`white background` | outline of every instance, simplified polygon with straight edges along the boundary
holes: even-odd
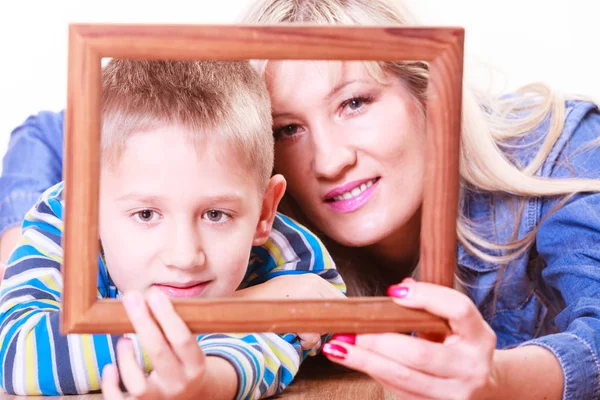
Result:
[[[600,99],[599,59],[600,0],[404,0],[422,23],[433,25],[453,25],[466,27],[467,76],[479,85],[488,86],[492,77],[494,90],[508,90],[532,81],[545,81],[562,90],[580,93]],[[60,111],[66,103],[67,30],[68,22],[169,23],[235,23],[252,0],[101,0],[21,0],[0,2],[0,156],[5,152],[10,132],[28,116],[42,110]]]

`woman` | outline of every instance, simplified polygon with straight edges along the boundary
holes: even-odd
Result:
[[[337,256],[336,261],[344,280],[357,294],[378,294],[391,285],[388,293],[404,306],[424,309],[449,320],[453,331],[442,344],[397,334],[365,335],[338,335],[322,349],[331,360],[370,375],[405,398],[598,398],[600,387],[600,215],[600,112],[592,102],[567,101],[541,84],[500,99],[464,89],[461,171],[461,206],[458,221],[458,280],[461,292],[402,278],[417,274],[419,226],[425,162],[425,98],[428,70],[424,62],[390,63],[282,61],[259,65],[264,71],[272,101],[276,147],[276,170],[288,179],[288,211],[319,232]],[[390,0],[261,0],[249,12],[244,22],[264,24],[293,23],[366,25],[403,25],[415,22]]]
[[[417,276],[418,246],[425,134],[424,112],[427,66],[421,62],[386,64],[306,62],[295,61],[261,64],[272,96],[276,139],[276,169],[288,179],[287,211],[318,231],[337,256],[337,265],[354,294],[381,294],[387,289],[400,305],[429,311],[450,321],[452,332],[442,344],[398,334],[360,335],[337,335],[323,350],[332,361],[367,373],[406,399],[455,398],[596,398],[600,392],[599,382],[600,280],[600,251],[597,244],[600,228],[600,150],[598,146],[600,114],[594,103],[565,100],[544,86],[532,86],[500,100],[464,89],[463,136],[461,163],[461,205],[458,223],[458,291],[418,282],[406,277]],[[266,0],[257,2],[244,21],[248,23],[295,23],[373,25],[402,25],[414,22],[390,0]],[[30,136],[44,132],[32,146],[50,147],[42,142],[59,129],[56,116],[41,114],[15,133],[6,160],[16,159]],[[4,168],[13,190],[0,194],[0,199],[13,207],[47,176],[25,182]]]

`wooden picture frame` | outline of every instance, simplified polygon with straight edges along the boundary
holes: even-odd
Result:
[[[420,255],[420,278],[425,281],[452,287],[456,261],[456,219],[458,204],[459,176],[458,170],[461,117],[464,30],[460,28],[412,27],[358,27],[279,25],[275,26],[211,25],[118,25],[74,24],[69,27],[68,86],[65,140],[65,195],[64,262],[63,267],[64,285],[61,320],[62,333],[126,333],[134,331],[119,300],[97,298],[98,257],[99,253],[98,224],[101,112],[101,61],[103,57],[172,60],[208,59],[215,60],[282,59],[337,60],[379,60],[383,61],[420,60],[428,62],[430,71],[427,105],[427,160],[425,176]],[[276,300],[206,299],[174,301],[176,310],[193,332],[351,332],[416,331],[443,332],[449,330],[446,321],[425,312],[402,308],[386,297],[367,297],[344,300]]]

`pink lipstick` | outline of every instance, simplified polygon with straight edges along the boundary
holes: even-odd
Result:
[[[347,213],[355,211],[364,206],[371,198],[379,182],[380,177],[367,179],[351,182],[340,186],[332,190],[325,195],[325,203],[334,211],[342,213]]]

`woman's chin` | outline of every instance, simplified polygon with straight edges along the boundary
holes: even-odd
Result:
[[[378,232],[371,232],[363,230],[338,230],[329,229],[324,232],[325,234],[336,242],[347,247],[369,247],[381,241],[385,236]]]
[[[320,227],[322,232],[329,238],[342,245],[348,247],[370,247],[379,245],[383,242],[387,242],[398,239],[398,233],[403,230],[397,227],[405,227],[410,223],[411,217],[415,215],[402,212],[393,212],[396,210],[388,210],[384,213],[371,213],[352,220],[348,220],[338,224],[335,220],[329,219],[324,219],[324,224]]]

